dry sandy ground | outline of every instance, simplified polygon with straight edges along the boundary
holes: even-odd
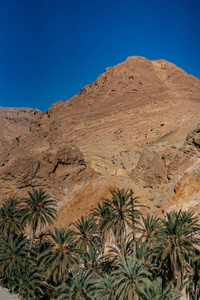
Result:
[[[7,289],[0,287],[0,300],[18,300],[19,298],[10,294]]]

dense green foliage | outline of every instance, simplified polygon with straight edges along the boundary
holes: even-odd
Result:
[[[47,225],[52,224],[57,215],[56,210],[56,203],[43,189],[33,190],[27,198],[20,200],[13,198],[6,199],[0,208],[0,284],[14,293],[18,294],[21,299],[50,299],[115,300],[173,300],[180,299],[181,295],[187,294],[189,300],[195,300],[200,299],[200,229],[198,217],[191,212],[181,211],[168,213],[162,218],[148,214],[148,207],[142,209],[132,191],[117,190],[116,192],[111,191],[112,199],[105,199],[92,210],[89,216],[82,217],[69,228],[56,228],[52,231],[39,231]],[[27,229],[31,230],[30,234],[26,235]]]

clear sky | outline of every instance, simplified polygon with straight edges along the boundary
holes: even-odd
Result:
[[[165,59],[175,64],[183,69],[188,73],[200,78],[200,0],[194,0],[98,0],[0,0],[0,106],[15,107],[23,106],[41,109],[43,111],[47,109],[54,103],[60,100],[65,101],[80,91],[82,87],[95,80],[102,73],[106,67],[111,67],[123,61],[129,56],[139,55],[151,59]]]

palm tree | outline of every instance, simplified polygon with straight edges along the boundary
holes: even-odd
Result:
[[[13,276],[14,271],[16,270],[19,272],[24,269],[24,264],[27,259],[28,254],[30,250],[28,242],[26,238],[21,234],[19,235],[12,235],[6,239],[1,237],[0,242],[0,271],[1,275],[4,278]]]
[[[131,191],[131,197],[130,201],[131,207],[131,216],[132,226],[133,244],[133,258],[136,259],[137,253],[136,255],[137,250],[136,247],[137,249],[136,242],[137,244],[136,237],[136,232],[138,228],[136,228],[136,225],[141,225],[140,222],[141,213],[139,209],[140,208],[142,207],[149,208],[144,205],[139,204],[137,199],[139,198],[137,197],[132,197],[134,193],[133,192],[131,188],[130,193]]]
[[[123,253],[123,257],[125,258],[131,256],[133,253],[133,239],[132,234],[129,234],[128,237],[126,235],[123,239],[122,244],[123,249],[119,248],[122,246],[120,244],[114,243],[109,247],[107,257],[108,257],[114,261],[115,261],[115,263],[119,262],[121,258],[122,258],[121,253]]]
[[[92,277],[92,273],[90,269],[86,270],[79,269],[77,273],[73,273],[71,278],[70,280],[70,284],[68,285],[63,286],[59,288],[59,291],[61,295],[58,297],[58,300],[63,300],[67,299],[74,300],[93,300],[92,293],[93,282]]]
[[[74,268],[78,265],[78,260],[77,255],[78,251],[75,247],[71,230],[67,230],[66,228],[59,228],[61,229],[54,228],[55,233],[49,231],[50,238],[51,240],[50,244],[47,249],[42,252],[39,257],[39,261],[45,272],[46,272],[47,278],[53,278],[54,283],[63,283],[67,274]]]
[[[169,283],[163,290],[162,279],[158,277],[159,278],[157,278],[145,287],[145,289],[140,292],[140,296],[141,296],[143,300],[176,300],[180,298],[181,296],[181,294],[177,294],[175,287],[174,289],[172,283]]]
[[[90,245],[89,246],[87,252],[80,253],[81,260],[83,261],[84,267],[85,269],[89,269],[94,273],[96,274],[101,273],[102,257],[102,253],[101,249],[94,247]]]
[[[117,266],[117,268],[112,274],[115,279],[115,285],[116,293],[119,298],[117,299],[121,300],[125,299],[127,300],[131,300],[141,293],[140,292],[150,283],[150,282],[148,278],[151,274],[148,270],[143,264],[143,262],[138,260],[134,260],[131,256],[125,259],[123,257]]]
[[[24,227],[22,223],[22,216],[21,212],[19,208],[19,200],[13,197],[8,198],[8,199],[3,201],[3,205],[0,209],[0,234],[5,237],[9,236],[12,234],[18,234],[23,232]]]
[[[12,279],[12,292],[19,295],[23,299],[29,300],[34,299],[41,299],[43,295],[44,296],[46,288],[47,288],[47,284],[43,279],[43,275],[39,267],[37,267],[33,264],[30,265],[30,263],[25,262],[23,270],[19,271],[15,270]]]
[[[95,220],[90,217],[83,217],[83,216],[76,222],[72,224],[76,227],[76,231],[73,231],[73,234],[75,241],[77,247],[86,251],[90,245],[95,247],[99,247],[100,245],[100,239],[99,235],[97,231],[97,226]]]
[[[30,226],[30,230],[31,248],[37,230],[40,230],[48,224],[52,224],[55,219],[57,215],[57,213],[55,207],[57,206],[56,201],[52,199],[50,195],[46,194],[47,193],[40,188],[41,189],[37,190],[33,189],[33,192],[28,192],[29,195],[30,196],[22,200],[22,204],[21,208],[24,218],[24,219],[28,224]]]
[[[193,257],[195,254],[195,247],[199,242],[198,232],[199,230],[198,219],[193,213],[189,212],[184,212],[181,211],[177,212],[171,212],[166,214],[166,219],[162,219],[162,225],[154,239],[154,251],[153,255],[159,263],[160,268],[166,271],[166,276],[165,280],[172,280],[177,286],[178,292],[180,292],[186,266],[188,264],[187,261],[188,256]]]
[[[195,254],[197,255],[196,259],[190,261],[190,267],[187,274],[186,275],[187,278],[186,289],[187,294],[191,300],[196,300],[200,299],[200,264],[199,255],[199,251]]]
[[[152,268],[152,262],[149,261],[150,256],[151,252],[151,249],[148,242],[143,242],[142,237],[140,237],[136,242],[136,258],[139,260],[144,261],[145,265],[146,264],[150,263]]]
[[[127,232],[127,227],[132,228],[133,235],[134,241],[135,239],[135,226],[138,222],[139,216],[140,218],[140,213],[137,207],[141,206],[137,204],[137,197],[133,198],[133,196],[132,198],[133,192],[128,190],[124,192],[124,189],[120,190],[118,189],[116,193],[113,191],[111,191],[112,196],[112,200],[106,199],[105,200],[105,204],[109,209],[109,220],[108,225],[113,231],[115,238],[116,243],[120,245],[120,248],[123,252],[123,239]],[[123,256],[123,253],[121,253],[121,256]]]
[[[116,300],[115,283],[115,277],[107,274],[108,273],[104,273],[102,277],[95,280],[94,281],[94,285],[92,289],[93,293],[94,299],[99,299],[112,300]]]
[[[96,221],[98,230],[99,230],[103,252],[105,249],[105,245],[107,237],[107,234],[109,230],[109,226],[108,225],[110,221],[110,213],[109,206],[104,202],[103,201],[101,205],[99,202],[96,208],[92,209],[90,216]]]
[[[158,233],[158,229],[160,228],[161,222],[160,218],[157,217],[157,214],[156,216],[152,216],[149,214],[147,214],[146,218],[142,216],[142,227],[141,232],[142,230],[142,236],[145,242],[148,242],[154,235]]]

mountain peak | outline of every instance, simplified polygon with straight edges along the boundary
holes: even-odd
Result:
[[[124,62],[109,68],[93,82],[84,87],[81,92],[65,102],[60,101],[39,116],[36,121],[31,124],[31,130],[27,135],[12,143],[9,150],[0,157],[0,186],[4,186],[5,193],[2,197],[9,195],[14,191],[24,197],[28,187],[44,186],[59,202],[60,216],[59,225],[66,225],[69,208],[74,211],[70,221],[74,221],[78,216],[89,211],[90,205],[94,204],[107,195],[108,190],[113,187],[126,188],[132,188],[142,196],[143,201],[149,205],[148,199],[155,199],[152,208],[171,205],[170,199],[174,199],[174,187],[187,170],[191,170],[198,158],[197,151],[193,144],[184,146],[187,135],[194,129],[199,122],[200,98],[200,80],[186,73],[175,65],[164,60],[149,60],[143,57],[128,57]],[[195,142],[199,135],[195,133]],[[164,195],[168,199],[163,203]],[[183,181],[183,186],[188,181]],[[180,190],[177,186],[176,191]]]

